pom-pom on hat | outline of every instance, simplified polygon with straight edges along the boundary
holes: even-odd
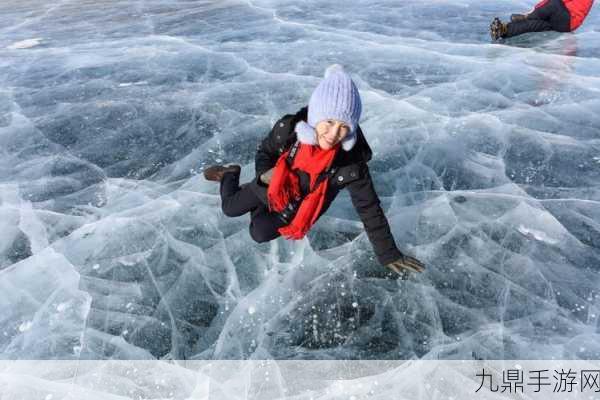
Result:
[[[319,122],[329,119],[333,119],[341,121],[348,125],[350,129],[349,134],[342,140],[342,148],[347,151],[353,147],[356,141],[356,130],[360,117],[362,109],[362,104],[358,90],[351,78],[340,65],[334,64],[326,69],[324,78],[313,92],[308,105],[308,115],[307,122],[301,121],[296,125],[296,130],[299,140],[304,143],[316,144],[315,127]]]

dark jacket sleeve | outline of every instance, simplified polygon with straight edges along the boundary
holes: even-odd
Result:
[[[360,178],[348,184],[347,187],[350,193],[351,200],[364,226],[379,262],[384,265],[399,259],[403,255],[396,246],[394,239],[390,230],[389,224],[380,205],[380,200],[374,188],[372,180],[366,162],[361,167],[361,171]]]
[[[258,177],[273,167],[276,163],[280,155],[290,144],[291,137],[290,132],[292,121],[292,115],[286,115],[275,123],[269,134],[259,143],[255,156],[255,166],[256,176]]]

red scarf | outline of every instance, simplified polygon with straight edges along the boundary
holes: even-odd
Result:
[[[298,169],[310,175],[310,189],[314,186],[319,175],[331,165],[339,148],[339,144],[330,150],[323,150],[317,145],[313,145],[300,143],[291,169],[286,161],[290,149],[282,154],[275,165],[272,177],[268,187],[267,194],[270,210],[277,212],[282,211],[292,199],[298,198],[301,194],[299,177],[292,171]],[[295,216],[289,225],[279,228],[279,233],[288,239],[302,239],[317,219],[324,203],[328,183],[328,179],[324,179],[303,199]]]

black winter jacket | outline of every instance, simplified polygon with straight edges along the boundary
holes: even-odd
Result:
[[[380,201],[374,188],[367,164],[372,156],[372,152],[359,126],[357,132],[357,141],[350,151],[339,150],[332,165],[337,166],[337,171],[330,179],[324,202],[319,217],[327,210],[341,189],[347,188],[351,196],[351,200],[361,219],[379,262],[384,265],[399,259],[403,255],[397,248],[390,230],[388,222],[380,205]],[[261,175],[273,167],[281,154],[294,144],[297,140],[294,128],[298,120],[307,120],[307,108],[305,107],[295,114],[286,115],[276,122],[268,136],[262,140],[258,147],[255,159],[256,176],[258,182]]]

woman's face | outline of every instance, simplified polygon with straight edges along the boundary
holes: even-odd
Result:
[[[317,141],[321,149],[328,150],[334,147],[349,134],[350,130],[349,126],[344,123],[344,122],[333,119],[329,119],[318,122],[315,128],[316,129]]]

